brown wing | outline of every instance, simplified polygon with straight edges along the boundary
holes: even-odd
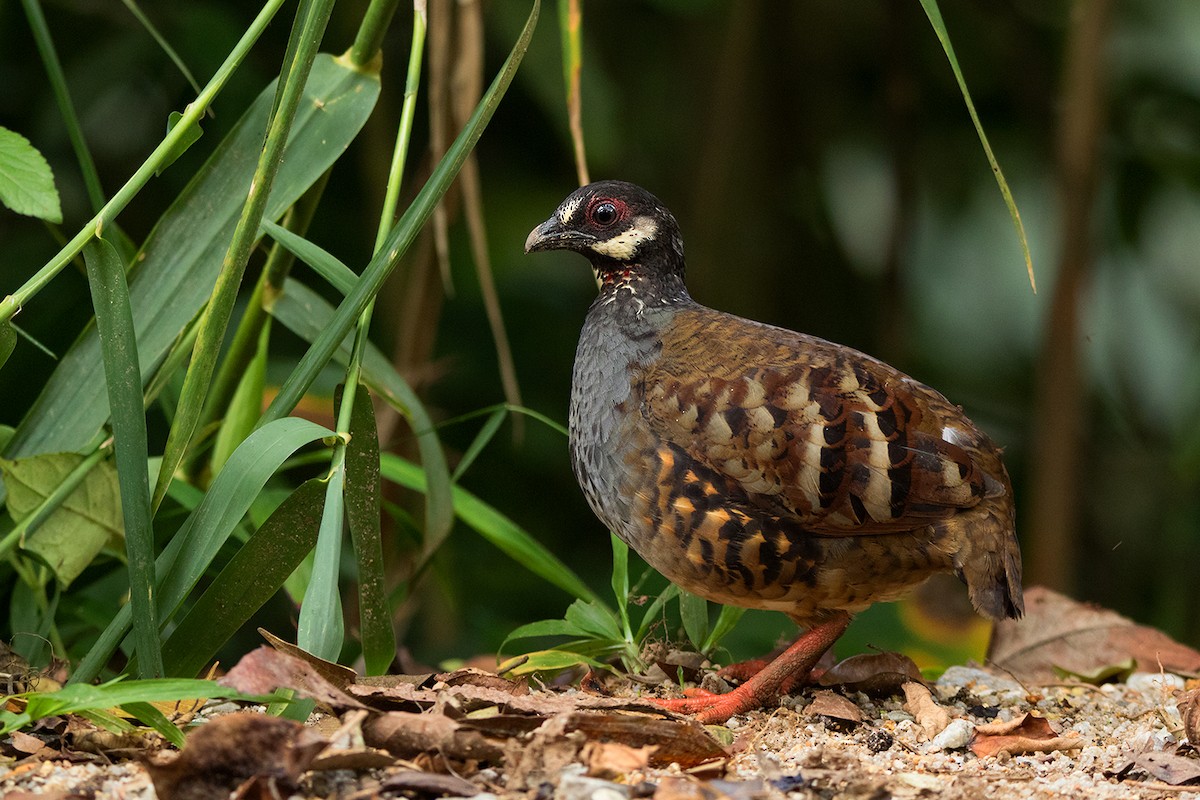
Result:
[[[663,335],[662,356],[644,374],[641,386],[644,418],[658,436],[681,447],[693,458],[739,483],[752,504],[795,520],[813,532],[829,534],[873,533],[912,529],[978,504],[983,497],[1004,491],[1002,466],[992,443],[940,394],[867,355],[829,342],[704,309],[682,311]]]

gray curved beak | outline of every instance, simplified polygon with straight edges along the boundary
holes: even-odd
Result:
[[[526,254],[534,252],[554,250],[581,250],[593,241],[594,237],[577,231],[564,229],[556,216],[550,218],[533,229],[527,237],[524,250]]]

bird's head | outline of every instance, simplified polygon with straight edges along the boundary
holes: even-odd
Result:
[[[552,250],[572,250],[585,255],[605,283],[633,279],[655,283],[682,284],[684,268],[683,245],[676,220],[669,210],[652,194],[636,185],[622,181],[608,180],[592,183],[575,191],[564,200],[550,218],[532,230],[525,243],[525,253]]]

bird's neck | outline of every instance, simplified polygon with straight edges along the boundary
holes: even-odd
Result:
[[[676,269],[654,269],[641,264],[612,263],[592,264],[601,284],[597,304],[630,309],[637,312],[645,309],[687,304],[692,302],[684,283],[682,265]]]

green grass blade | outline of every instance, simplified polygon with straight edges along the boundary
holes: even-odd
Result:
[[[1010,189],[991,147],[975,108],[948,35],[938,4],[937,0],[919,0],[948,58],[954,75],[962,93],[966,106],[1013,222],[1025,260],[1028,277],[1032,289],[1036,294],[1036,284],[1031,256],[1023,223]]]
[[[449,469],[432,421],[416,394],[385,356],[375,347],[368,343],[363,360],[363,381],[369,389],[406,417],[416,437],[422,467],[428,480],[424,529],[427,540],[442,541],[450,530],[454,517]],[[328,303],[297,281],[288,278],[283,294],[278,297],[271,310],[273,316],[295,333],[313,343],[330,324],[334,312]],[[345,339],[336,354],[339,362],[347,363],[351,349]]]
[[[157,595],[160,625],[167,623],[200,578],[267,481],[290,455],[305,445],[334,435],[332,431],[309,421],[296,418],[285,418],[256,430],[233,454],[200,503],[158,558],[156,567],[160,580]],[[127,605],[121,608],[72,676],[73,683],[90,681],[97,677],[130,628],[132,609]]]
[[[139,720],[156,731],[174,746],[181,749],[185,746],[185,737],[182,731],[173,723],[154,705],[144,702],[134,702],[121,705],[121,709]]]
[[[627,544],[613,533],[609,532],[613,557],[611,584],[617,608],[620,615],[623,631],[627,640],[632,638],[628,608],[630,589],[628,566],[628,557],[629,549]]]
[[[145,29],[174,64],[196,93],[200,93],[200,88],[196,80],[182,59],[133,0],[122,0],[123,4]]]
[[[364,270],[361,279],[339,307],[329,325],[321,334],[286,381],[262,418],[262,424],[281,417],[296,405],[353,327],[362,312],[373,299],[419,232],[448,188],[482,133],[511,82],[528,46],[537,19],[540,3],[536,0],[518,40],[499,73],[481,100],[474,113],[406,211],[394,227],[385,242]]]
[[[709,635],[708,601],[687,591],[681,591],[679,601],[681,617],[685,633],[694,647],[700,649],[707,640]]]
[[[462,456],[451,477],[452,482],[457,482],[495,435],[506,418],[506,408],[502,407],[491,413],[478,433]]]
[[[296,644],[305,651],[328,661],[336,661],[340,655],[344,639],[344,623],[338,583],[343,536],[345,465],[336,459],[326,483],[325,501],[313,561],[313,570],[300,610]]]
[[[528,570],[579,599],[602,605],[600,598],[569,568],[514,522],[486,503],[460,487],[453,486],[453,507],[460,519],[484,538]],[[414,490],[426,491],[426,476],[417,465],[386,452],[381,457],[381,471],[385,479]]]
[[[157,509],[195,435],[248,261],[267,207],[270,191],[279,169],[316,54],[333,6],[332,0],[308,0],[300,2],[285,58],[284,72],[277,84],[265,140],[258,158],[248,191],[213,290],[200,321],[195,345],[176,412],[169,431],[151,507]]]
[[[727,605],[722,605],[716,621],[708,635],[701,646],[701,652],[705,654],[711,653],[734,627],[746,612],[747,608]]]
[[[294,490],[238,551],[181,620],[163,646],[164,670],[171,675],[192,676],[200,673],[225,643],[272,597],[315,545],[325,497],[325,482],[313,478]]]
[[[134,635],[141,678],[161,677],[162,667],[156,610],[153,595],[155,580],[154,548],[147,466],[148,456],[147,435],[133,319],[123,264],[115,249],[105,239],[97,238],[84,247],[84,255],[99,335],[114,435],[114,452],[120,491],[130,583],[130,604],[134,619]]]
[[[162,217],[144,244],[129,284],[144,384],[209,297],[254,171],[271,102],[273,86],[268,86]],[[328,169],[356,136],[372,110],[380,89],[377,75],[362,72],[333,57],[324,54],[316,59],[284,159],[272,190],[265,218],[277,219]],[[7,449],[8,456],[76,450],[100,430],[109,414],[100,365],[101,357],[95,330],[88,329],[62,359]]]
[[[346,515],[358,564],[359,620],[364,661],[367,675],[386,674],[396,654],[396,644],[385,584],[381,527],[381,492],[379,446],[374,409],[370,395],[365,388],[358,387],[346,452],[346,482],[345,487]]]
[[[311,267],[314,271],[340,293],[344,296],[352,290],[359,276],[337,258],[316,244],[294,232],[266,219],[262,224],[262,230],[300,260]]]

